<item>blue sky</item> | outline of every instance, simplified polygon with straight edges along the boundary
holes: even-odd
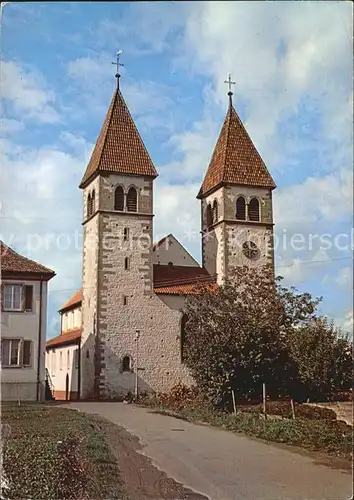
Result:
[[[278,247],[276,254],[277,272],[301,290],[324,296],[321,312],[328,315],[347,330],[352,330],[352,266],[350,240],[352,221],[352,107],[352,4],[348,2],[279,2],[43,3],[9,3],[3,8],[1,33],[2,161],[0,192],[2,213],[1,238],[16,249],[54,269],[58,275],[50,282],[48,336],[56,336],[59,327],[57,309],[81,284],[81,193],[78,186],[106,112],[115,85],[113,60],[116,49],[123,49],[122,91],[152,158],[160,174],[155,186],[155,240],[171,231],[200,261],[200,209],[195,198],[207,166],[227,108],[227,88],[223,82],[231,71],[234,82],[234,104],[278,186],[274,194],[276,232],[278,236],[300,234],[307,240],[314,234],[331,236],[331,248],[325,248],[315,239],[312,248]],[[340,233],[342,248],[333,243]]]

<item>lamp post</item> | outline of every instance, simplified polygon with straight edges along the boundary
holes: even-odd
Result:
[[[139,348],[139,344],[140,330],[136,330],[135,338],[136,346],[136,358],[135,377],[135,395],[136,401],[138,398],[138,362]]]

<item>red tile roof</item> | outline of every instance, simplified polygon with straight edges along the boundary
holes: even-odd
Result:
[[[82,300],[82,289],[80,289],[67,301],[64,304],[59,310],[60,311],[61,311],[79,306],[81,304]]]
[[[181,295],[197,293],[200,287],[209,286],[215,287],[215,277],[211,276],[204,268],[189,266],[159,265],[154,265],[154,271],[153,276],[155,293],[174,294],[181,294]]]
[[[33,275],[44,276],[48,279],[50,279],[55,276],[55,272],[52,270],[30,259],[23,256],[16,252],[1,241],[0,242],[0,263],[1,273],[20,273]]]
[[[148,153],[132,118],[122,95],[120,91],[116,88],[101,130],[90,160],[80,186],[82,189],[91,179],[96,173],[100,172],[157,177],[157,172]]]
[[[232,104],[230,95],[229,109],[226,116],[202,185],[198,194],[198,198],[203,197],[217,187],[223,184],[236,184],[260,187],[265,187],[273,190],[276,186],[262,159],[247,132]]]
[[[71,330],[60,335],[47,341],[46,344],[46,348],[51,348],[72,344],[77,344],[80,342],[82,329],[74,329],[76,330]]]
[[[157,294],[182,295],[192,295],[200,293],[207,288],[208,289],[216,290],[218,286],[215,282],[204,283],[202,281],[200,284],[196,283],[190,284],[182,284],[176,285],[162,286],[154,287],[154,292]]]

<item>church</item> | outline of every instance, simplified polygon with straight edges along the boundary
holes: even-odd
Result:
[[[230,77],[226,116],[199,191],[196,195],[200,201],[202,265],[198,263],[172,234],[153,244],[154,182],[158,174],[124,100],[120,87],[120,76],[117,72],[117,85],[92,154],[79,186],[83,195],[82,225],[83,229],[82,287],[61,309],[61,334],[46,343],[47,368],[54,394],[60,399],[113,399],[129,392],[166,391],[178,383],[191,384],[192,379],[182,357],[184,319],[183,308],[187,296],[196,292],[198,285],[207,283],[214,287],[222,284],[236,266],[274,265],[272,190],[277,187],[233,106]]]

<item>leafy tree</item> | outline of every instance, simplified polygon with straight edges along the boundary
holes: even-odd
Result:
[[[326,398],[337,392],[345,392],[351,390],[353,370],[353,356],[351,344],[347,336],[343,336],[340,331],[326,317],[317,317],[295,329],[289,334],[288,341],[290,356],[297,367],[300,379],[305,395],[313,400]]]
[[[185,312],[188,319],[185,332],[185,360],[191,371],[197,384],[201,388],[208,399],[218,406],[230,404],[230,389],[234,388],[238,396],[252,397],[261,395],[263,381],[267,384],[268,395],[275,397],[285,393],[298,382],[297,371],[290,356],[286,339],[292,329],[308,323],[313,317],[320,299],[313,299],[310,294],[300,294],[293,288],[288,289],[282,286],[280,277],[275,280],[271,269],[267,267],[252,269],[245,267],[235,269],[233,276],[220,287],[205,286],[199,291],[203,293],[190,297],[185,306]]]

